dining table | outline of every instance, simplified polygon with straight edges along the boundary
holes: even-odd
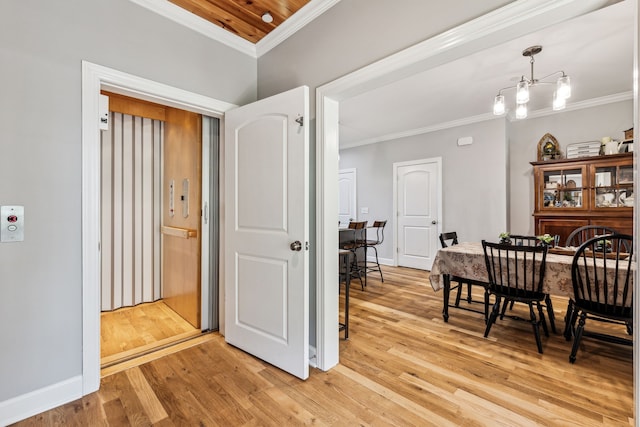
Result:
[[[446,323],[449,317],[448,311],[452,277],[486,284],[488,278],[483,247],[481,242],[463,242],[439,250],[435,257],[429,277],[432,288],[436,291],[443,291],[443,318]],[[547,294],[569,297],[573,295],[573,289],[571,272],[574,250],[550,250],[546,257],[545,275],[543,282],[543,292]]]

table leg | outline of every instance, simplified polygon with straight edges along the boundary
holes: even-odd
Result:
[[[448,316],[449,318],[448,311],[449,306],[450,286],[451,278],[449,274],[443,274],[443,286],[444,284],[443,292],[443,311],[442,311],[444,322],[448,322]]]
[[[367,283],[367,244],[366,246],[367,238],[367,230],[365,226],[364,231],[364,243],[365,241],[364,250],[364,285],[366,289]]]
[[[345,340],[349,339],[348,338],[349,332],[349,304],[350,282],[350,263],[349,256],[345,256],[345,316],[344,321],[345,329],[344,327],[345,335]]]

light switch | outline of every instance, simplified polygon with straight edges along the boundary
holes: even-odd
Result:
[[[24,240],[24,206],[2,206],[0,209],[0,242],[16,242]]]
[[[369,210],[368,211],[368,207],[361,207],[361,213],[364,214],[368,214]]]

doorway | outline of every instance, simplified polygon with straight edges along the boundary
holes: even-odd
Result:
[[[203,121],[218,120],[204,117],[199,114],[109,92],[101,91],[109,100],[109,128],[101,132],[101,267],[101,368],[107,367],[200,335],[202,311],[201,254],[202,224],[201,218],[203,147],[211,145],[211,126],[207,126],[209,133],[203,133]],[[212,169],[217,171],[217,165],[212,163]],[[204,305],[205,315],[210,310]]]

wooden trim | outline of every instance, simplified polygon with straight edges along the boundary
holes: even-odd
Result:
[[[162,226],[161,229],[162,234],[172,236],[179,237],[187,239],[197,237],[197,230],[184,228],[166,226]]]
[[[126,96],[102,90],[100,93],[109,97],[109,111],[115,112],[157,120],[166,121],[166,107],[162,105],[142,100],[136,99]]]
[[[548,165],[552,165],[560,163],[578,163],[583,164],[586,162],[592,162],[598,160],[603,160],[603,161],[619,159],[624,158],[633,158],[633,152],[628,152],[624,153],[614,154],[609,155],[591,156],[568,159],[566,158],[549,160],[545,161],[540,161],[530,162],[531,165],[535,166]]]

